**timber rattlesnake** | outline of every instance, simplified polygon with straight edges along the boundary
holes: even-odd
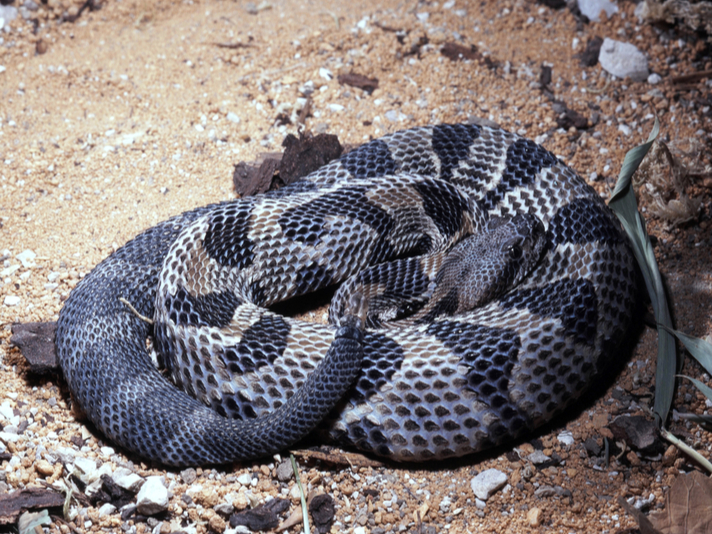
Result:
[[[460,456],[500,443],[546,422],[582,393],[611,357],[630,322],[636,290],[634,260],[616,219],[592,188],[553,155],[531,141],[497,128],[472,124],[425,127],[397,132],[366,144],[280,191],[188,211],[145,231],[111,255],[78,284],[61,310],[56,340],[61,364],[71,391],[92,422],[110,439],[142,456],[175,466],[220,463],[266,455],[288,446],[329,414],[319,428],[337,441],[398,460],[415,461]],[[377,327],[404,317],[402,328],[359,328],[341,315],[345,300],[334,300],[334,319],[342,328],[304,322],[274,314],[262,306],[361,274],[347,283],[363,289],[371,284],[368,264],[451,246],[474,228],[501,217],[511,220],[518,213],[542,221],[545,235],[541,257],[523,282],[481,307],[463,312],[457,292],[434,312],[417,296],[427,285],[413,260],[400,260],[407,280],[409,302],[360,318]],[[165,378],[152,364],[145,342],[152,333],[172,380],[201,400],[196,400]],[[329,372],[357,378],[349,391],[329,386]],[[324,376],[312,372],[331,348],[337,363]],[[157,318],[155,332],[118,300],[123,296],[142,314]],[[297,390],[308,406],[296,409],[285,402],[305,381],[309,387]],[[339,352],[363,351],[363,361],[356,365],[339,360]],[[373,302],[390,304],[388,293],[398,286],[387,280]],[[186,333],[178,340],[167,323]]]

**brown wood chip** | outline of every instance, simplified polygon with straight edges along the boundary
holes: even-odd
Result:
[[[318,460],[330,465],[337,467],[382,467],[386,465],[382,462],[370,458],[361,454],[341,451],[337,449],[330,449],[327,451],[319,451],[304,449],[292,451],[294,455],[305,460]],[[322,447],[324,450],[326,447]]]
[[[380,81],[376,78],[370,78],[360,74],[354,73],[340,74],[337,78],[340,84],[347,85],[359,88],[370,94],[378,87]]]
[[[49,508],[58,508],[64,505],[65,498],[62,494],[52,490],[35,487],[31,487],[26,489],[9,494],[0,495],[0,525],[11,524],[16,522],[21,513],[30,510],[37,510]]]

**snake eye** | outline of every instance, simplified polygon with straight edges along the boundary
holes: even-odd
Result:
[[[522,258],[523,254],[523,249],[521,239],[515,238],[506,242],[503,248],[508,257],[512,260],[517,260]]]

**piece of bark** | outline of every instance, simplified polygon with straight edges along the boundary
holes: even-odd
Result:
[[[230,516],[229,523],[232,528],[242,525],[254,531],[266,531],[274,529],[279,525],[279,514],[283,513],[289,509],[289,500],[276,498],[262,505],[256,507],[252,509],[237,513]]]
[[[370,78],[363,75],[351,72],[353,73],[341,74],[337,77],[339,83],[343,85],[347,85],[361,89],[370,95],[378,86],[380,81],[376,78]]]
[[[471,45],[468,47],[452,42],[447,42],[441,49],[441,54],[454,61],[463,60],[467,59],[480,61],[483,57],[475,45]]]
[[[35,487],[31,487],[13,493],[0,495],[0,525],[12,524],[16,522],[21,513],[30,510],[39,510],[49,508],[62,508],[64,504],[65,498],[62,494],[52,490]]]
[[[578,55],[581,67],[592,67],[597,64],[603,40],[600,36],[595,36],[589,40],[583,52]]]
[[[10,340],[13,345],[17,346],[30,365],[30,370],[37,374],[45,374],[59,370],[59,363],[55,349],[55,335],[57,326],[56,322],[33,322],[31,323],[16,323],[11,326],[12,335]]]
[[[280,163],[280,159],[268,158],[263,161],[261,165],[252,165],[245,162],[240,162],[235,166],[233,174],[233,186],[237,196],[244,197],[262,193],[271,190],[275,173],[279,169]]]
[[[318,460],[329,465],[335,466],[352,467],[382,467],[386,465],[382,462],[367,457],[358,453],[352,453],[326,447],[321,447],[322,449],[326,448],[331,450],[325,451],[321,451],[305,449],[295,450],[292,453],[303,460]]]
[[[315,136],[300,134],[299,138],[290,134],[282,141],[285,149],[279,168],[279,176],[284,185],[288,185],[316,170],[331,161],[341,156],[343,149],[336,135],[322,134]]]

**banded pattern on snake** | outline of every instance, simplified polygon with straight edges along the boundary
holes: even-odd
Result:
[[[229,462],[270,454],[290,445],[318,424],[321,433],[338,442],[396,460],[415,461],[461,456],[504,442],[543,424],[580,396],[612,356],[630,323],[636,292],[634,260],[616,219],[593,189],[548,151],[528,140],[497,128],[473,124],[414,128],[390,134],[362,146],[278,192],[195,209],[148,229],[111,255],[79,283],[61,310],[56,341],[61,365],[73,395],[97,428],[113,441],[142,456],[165,464],[188,465]],[[476,309],[462,309],[462,293],[431,314],[421,302],[407,304],[416,319],[399,321],[400,312],[381,321],[377,316],[366,329],[308,323],[273,313],[267,307],[275,302],[347,280],[384,261],[453,248],[466,235],[497,218],[510,219],[518,215],[540,220],[545,232],[541,256],[523,281]],[[152,335],[171,381],[154,367],[145,344]],[[332,373],[355,378],[352,388],[333,389],[328,380]],[[157,323],[154,330],[119,301],[122,296]],[[356,366],[339,358],[358,344],[364,360]],[[410,269],[405,285],[417,286],[418,272]]]

